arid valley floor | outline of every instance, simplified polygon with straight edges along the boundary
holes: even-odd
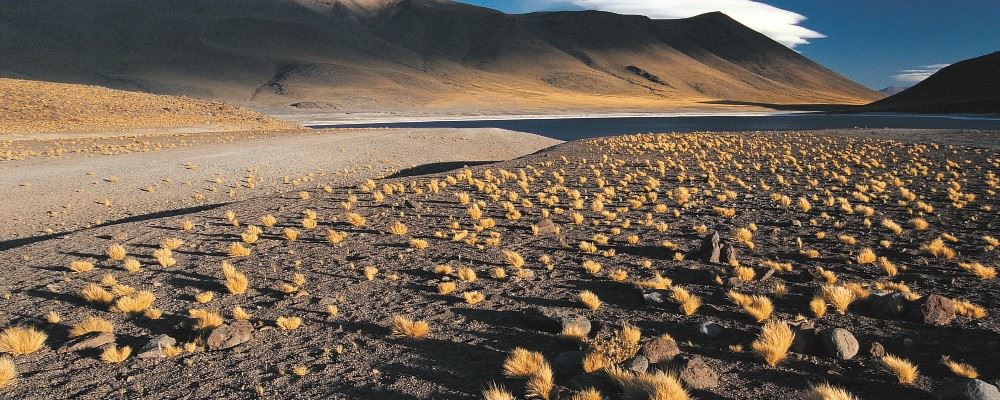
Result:
[[[78,138],[88,151],[45,153],[51,142],[10,142],[11,160],[0,161],[5,220],[0,246],[0,319],[6,322],[0,344],[16,374],[0,374],[0,398],[191,398],[496,399],[515,398],[811,399],[829,383],[864,399],[928,399],[970,382],[1000,378],[1000,325],[996,272],[1000,240],[997,193],[1000,188],[1000,132],[853,131],[671,134],[618,136],[565,143],[509,132],[333,131],[269,134],[190,146],[191,137],[138,138],[133,148]],[[65,215],[34,216],[9,204],[56,204],[71,199]],[[370,150],[363,159],[389,162],[350,164],[351,157],[323,158],[319,154],[356,154]],[[297,155],[288,166],[267,160]],[[400,143],[421,143],[422,149],[402,148]]]

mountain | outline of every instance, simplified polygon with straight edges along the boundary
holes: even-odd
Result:
[[[0,66],[1,76],[101,85],[116,88],[224,100],[261,109],[360,111],[499,111],[552,112],[579,110],[659,110],[677,107],[709,107],[719,103],[864,104],[879,98],[878,94],[823,67],[719,12],[684,19],[666,20],[593,11],[510,14],[446,0],[6,0],[0,10]]]
[[[912,87],[897,94],[862,107],[866,111],[878,111],[940,113],[1000,114],[1000,51],[959,62],[944,68]]]
[[[219,102],[172,96],[132,92],[85,85],[56,83],[0,78],[0,134],[30,134],[48,132],[123,132],[141,129],[181,128],[199,131],[235,131],[295,129],[295,125],[266,116],[256,112]]]
[[[877,91],[878,92],[886,97],[894,95],[908,89],[908,87],[890,86],[884,88]]]

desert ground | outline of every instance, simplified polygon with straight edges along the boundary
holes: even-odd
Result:
[[[22,204],[82,189],[81,202],[106,213],[105,224],[49,223],[64,234],[40,237],[28,217],[8,233],[18,237],[1,252],[4,331],[0,335],[2,398],[203,398],[210,397],[384,399],[620,399],[828,399],[842,389],[861,399],[945,398],[996,382],[1000,344],[996,279],[1000,153],[1000,132],[855,131],[653,134],[591,139],[559,144],[508,132],[318,132],[119,154],[70,153],[2,161],[4,187],[12,186]],[[52,181],[68,186],[49,194],[34,191]],[[199,192],[208,208],[184,205]],[[94,203],[112,195],[111,208]],[[497,163],[459,162],[508,159]]]

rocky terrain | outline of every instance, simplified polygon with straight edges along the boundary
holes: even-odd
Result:
[[[804,132],[622,136],[571,142],[515,160],[423,175],[423,169],[347,186],[296,189],[283,194],[206,209],[82,230],[59,238],[20,245],[0,252],[2,274],[0,398],[76,397],[105,398],[251,397],[365,399],[599,399],[791,399],[930,399],[995,399],[1000,347],[996,274],[1000,153],[994,148],[945,142],[887,139],[861,132],[830,134]],[[978,139],[996,142],[997,132],[977,132]]]

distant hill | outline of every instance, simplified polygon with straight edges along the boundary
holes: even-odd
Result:
[[[586,109],[621,109],[654,110],[729,102],[793,104],[864,104],[880,98],[878,94],[823,67],[719,12],[684,19],[664,20],[594,11],[534,13],[519,15],[443,0],[7,0],[0,11],[0,75],[53,81],[94,84],[115,88],[216,99],[267,109],[359,111],[400,110],[524,111],[559,112]]]
[[[13,133],[26,134],[47,132],[100,131],[114,132],[150,128],[196,128],[200,130],[224,131],[289,129],[295,126],[246,109],[223,103],[181,97],[131,92],[86,85],[64,84],[0,78],[0,135]]]
[[[918,84],[897,94],[862,107],[866,111],[884,111],[934,113],[955,113],[1000,114],[1000,51],[956,63],[942,69]]]
[[[887,97],[894,95],[903,91],[909,88],[909,87],[889,86],[884,88],[877,91],[879,93]]]

